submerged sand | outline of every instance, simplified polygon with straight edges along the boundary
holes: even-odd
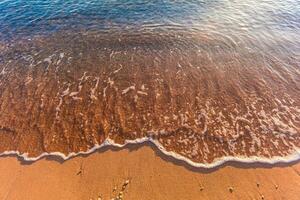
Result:
[[[124,149],[118,150],[111,147],[85,157],[76,157],[66,161],[60,160],[56,157],[44,158],[33,163],[23,162],[14,157],[0,157],[0,199],[9,200],[62,199],[83,200],[98,199],[99,195],[104,200],[116,197],[124,184],[129,179],[129,183],[124,190],[123,199],[138,200],[161,200],[170,199],[174,200],[217,199],[277,199],[298,200],[300,193],[300,164],[296,162],[288,165],[284,164],[271,165],[251,164],[247,165],[232,163],[208,170],[193,168],[163,155],[149,146],[142,147],[135,145]]]
[[[88,151],[110,139],[115,143],[122,144],[129,140],[148,138],[155,141],[168,152],[173,152],[195,163],[210,164],[225,157],[243,157],[248,158],[257,157],[274,160],[294,154],[300,147],[300,84],[299,57],[296,50],[281,48],[274,44],[268,47],[254,46],[247,43],[237,43],[202,34],[163,33],[146,35],[109,35],[85,32],[74,34],[68,32],[54,34],[48,37],[39,37],[28,40],[19,40],[8,43],[0,53],[0,154],[4,152],[17,151],[31,158],[35,158],[44,153],[60,152],[65,155]]]

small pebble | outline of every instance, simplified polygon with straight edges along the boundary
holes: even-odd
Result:
[[[128,185],[129,184],[129,180],[126,180],[124,184],[124,185]]]
[[[256,183],[257,187],[261,186],[260,185],[260,183]]]
[[[275,185],[275,189],[277,190],[278,189],[278,185]]]
[[[126,180],[122,187],[122,190],[125,190],[126,186],[129,184],[129,180]]]
[[[229,190],[232,194],[233,190],[233,187],[229,187]]]
[[[261,194],[261,199],[264,200],[265,199],[263,194],[262,196]]]

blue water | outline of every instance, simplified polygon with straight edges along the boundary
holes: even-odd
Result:
[[[190,22],[189,18],[193,15],[193,20],[201,13],[205,12],[205,8],[210,6],[210,2],[190,1],[188,4],[184,1],[163,1],[159,0],[151,1],[134,0],[124,1],[97,0],[81,1],[65,1],[61,0],[53,1],[40,1],[8,0],[0,2],[0,32],[2,35],[11,36],[18,34],[36,34],[50,31],[51,32],[66,29],[102,30],[123,29],[137,29],[143,26],[166,27],[172,24],[176,27],[175,24],[181,24],[178,26],[187,26]]]
[[[133,32],[138,31],[142,32],[165,31],[181,31],[212,34],[215,37],[229,37],[233,40],[238,42],[240,37],[249,38],[255,41],[259,40],[264,42],[273,38],[277,40],[282,39],[292,43],[298,41],[300,29],[300,4],[299,0],[281,0],[277,1],[267,0],[245,0],[241,1],[223,0],[182,0],[178,1],[170,0],[155,0],[151,1],[135,0],[76,0],[71,1],[57,0],[0,0],[0,38],[8,38],[46,34],[64,30],[77,30],[110,31],[120,32],[125,31]]]

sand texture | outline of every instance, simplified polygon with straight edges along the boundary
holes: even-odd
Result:
[[[236,163],[230,163],[214,169],[208,170],[193,168],[162,155],[150,145],[143,146],[133,145],[122,149],[108,148],[85,157],[76,157],[64,162],[53,157],[37,161],[33,163],[23,163],[15,157],[0,157],[0,199],[7,200],[57,200],[62,199],[83,200],[98,199],[100,194],[103,200],[115,198],[123,188],[123,200],[169,200],[224,199],[277,199],[298,200],[300,195],[300,163],[270,165],[252,164],[245,165]]]

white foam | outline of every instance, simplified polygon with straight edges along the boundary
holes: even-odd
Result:
[[[135,90],[135,85],[131,86],[127,88],[122,91],[122,94],[126,94],[127,93],[131,90]]]
[[[61,62],[64,56],[64,53],[60,53],[59,56],[59,58],[56,64],[59,65]]]
[[[46,58],[45,57],[44,62],[48,62],[48,64],[51,64],[52,62],[52,56]]]
[[[68,95],[71,97],[75,96],[79,94],[79,91],[75,91],[77,92],[72,92]]]
[[[119,68],[113,72],[115,74],[119,72],[123,67],[120,63],[120,68]]]
[[[32,82],[33,78],[29,76],[30,77],[27,77],[25,81],[25,85],[27,85]]]
[[[97,100],[97,98],[95,94],[95,92],[98,87],[100,78],[98,76],[96,79],[96,83],[94,87],[92,89],[91,87],[90,97],[91,99],[96,100]]]
[[[4,75],[8,72],[4,71],[7,69],[5,68],[4,67],[0,73],[0,75]]]
[[[114,81],[109,78],[111,77],[108,77],[108,81],[107,81],[111,87],[112,86],[114,85]]]
[[[22,154],[18,151],[4,151],[0,156],[11,155],[16,155],[23,158],[26,161],[36,161],[44,157],[51,156],[56,156],[60,157],[65,160],[67,160],[71,158],[79,155],[83,155],[90,154],[97,150],[107,146],[112,146],[122,148],[129,144],[140,144],[144,143],[149,142],[153,143],[164,155],[170,156],[179,161],[183,161],[192,166],[198,168],[213,168],[221,165],[227,162],[232,161],[244,163],[259,163],[268,164],[285,163],[289,163],[300,159],[300,149],[298,148],[294,149],[294,152],[287,156],[283,157],[279,156],[275,156],[271,158],[262,157],[254,156],[246,157],[248,156],[226,156],[219,158],[215,159],[212,163],[198,163],[191,160],[181,155],[171,151],[167,151],[158,141],[148,137],[140,138],[133,140],[126,140],[124,144],[119,144],[110,139],[106,139],[101,145],[97,144],[92,148],[86,151],[81,151],[77,153],[72,152],[67,155],[63,153],[59,152],[45,152],[40,155],[36,157],[29,157],[27,152]]]
[[[148,94],[148,93],[141,91],[137,91],[138,94],[147,96]]]

